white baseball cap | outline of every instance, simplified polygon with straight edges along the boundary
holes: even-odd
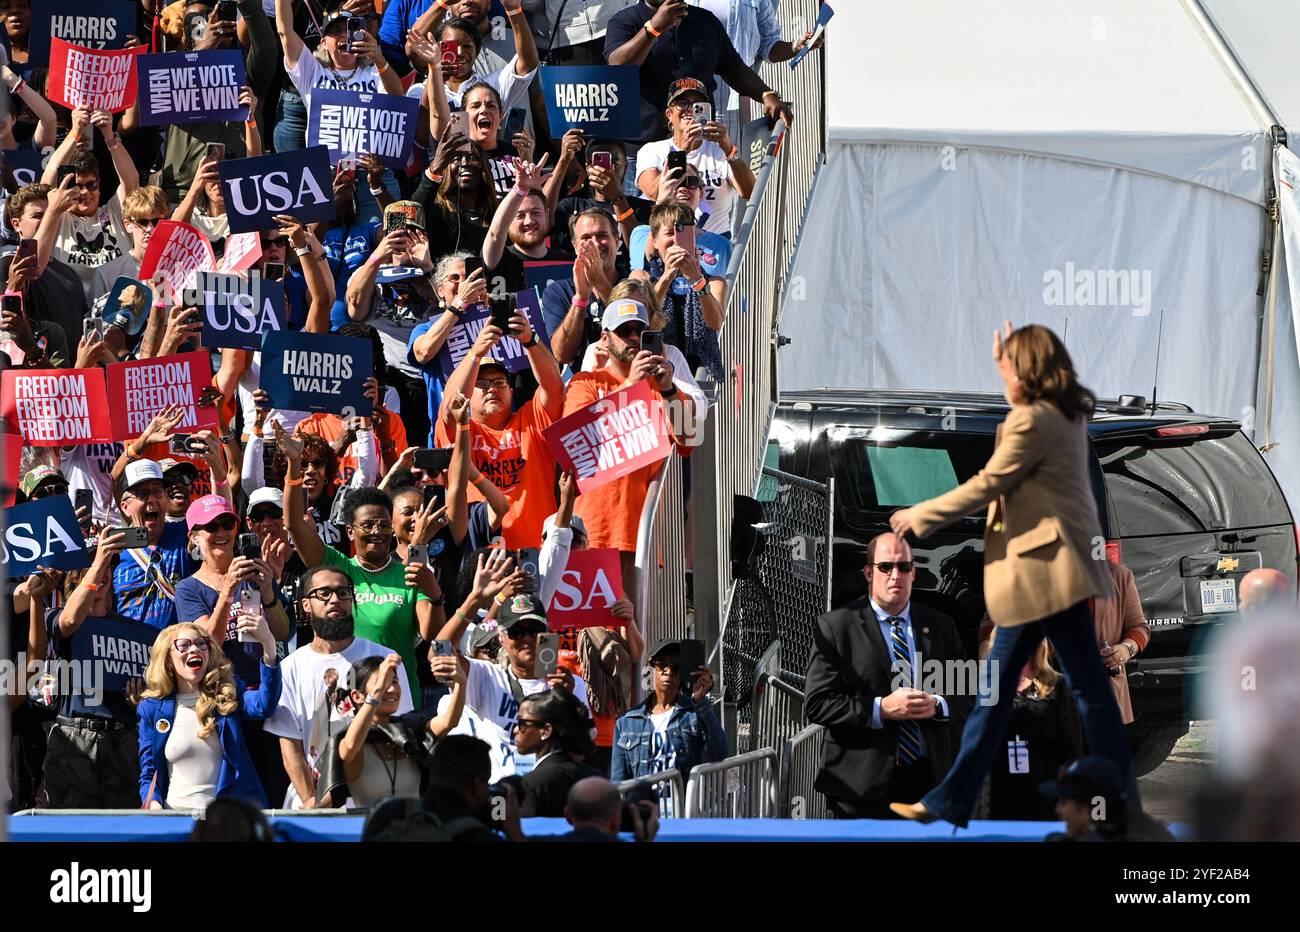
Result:
[[[244,514],[250,514],[255,507],[261,504],[270,504],[283,510],[283,493],[281,489],[267,487],[263,487],[254,491],[250,496]]]
[[[125,492],[140,483],[153,480],[164,481],[164,474],[160,465],[152,460],[142,459],[130,462],[125,468],[120,481],[120,488]]]

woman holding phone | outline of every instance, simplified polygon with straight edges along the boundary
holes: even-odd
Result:
[[[435,677],[451,687],[451,699],[442,712],[416,711],[397,716],[403,688],[397,673],[402,659],[395,653],[385,657],[371,656],[356,662],[351,669],[351,699],[356,712],[348,728],[332,737],[320,759],[321,773],[317,783],[317,805],[339,805],[350,797],[357,807],[368,807],[389,796],[421,796],[427,787],[429,772],[429,757],[438,741],[456,727],[464,708],[466,676],[464,666],[454,654],[430,657],[430,668]]]
[[[146,689],[137,711],[140,760],[140,797],[149,809],[203,809],[216,798],[235,796],[250,798],[265,808],[266,796],[251,759],[243,735],[245,721],[269,718],[279,699],[281,680],[274,638],[263,615],[244,614],[236,627],[261,646],[259,688],[246,690],[217,643],[195,624],[173,624],[160,632],[152,647],[145,677]]]
[[[995,452],[981,472],[950,492],[893,513],[889,523],[899,538],[910,532],[921,538],[964,516],[986,509],[984,592],[988,613],[999,630],[989,657],[999,678],[996,705],[983,695],[965,724],[960,752],[945,779],[919,802],[890,804],[896,815],[924,822],[942,819],[965,827],[1009,721],[1021,669],[1044,638],[1050,639],[1081,715],[1090,751],[1110,758],[1124,775],[1130,812],[1141,807],[1123,724],[1097,649],[1089,599],[1111,592],[1100,544],[1103,539],[1088,470],[1087,425],[1096,397],[1079,383],[1068,351],[1052,331],[1037,324],[1012,330],[1009,321],[993,338],[993,355],[1011,409],[998,431]]]

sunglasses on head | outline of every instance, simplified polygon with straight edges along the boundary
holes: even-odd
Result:
[[[912,572],[915,566],[914,561],[899,561],[895,562],[887,561],[872,564],[882,573],[888,575],[896,568],[903,574],[907,574]]]

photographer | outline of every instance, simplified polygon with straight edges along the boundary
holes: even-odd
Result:
[[[575,843],[618,843],[620,832],[629,831],[637,842],[652,842],[657,834],[659,823],[657,807],[653,801],[638,799],[625,801],[614,784],[601,777],[587,777],[575,783],[569,792],[563,814],[574,830],[563,835],[538,838],[537,841]]]

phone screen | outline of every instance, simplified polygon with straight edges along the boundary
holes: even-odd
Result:
[[[263,277],[269,280],[282,281],[285,274],[285,266],[281,263],[271,263],[267,262],[264,267]]]

